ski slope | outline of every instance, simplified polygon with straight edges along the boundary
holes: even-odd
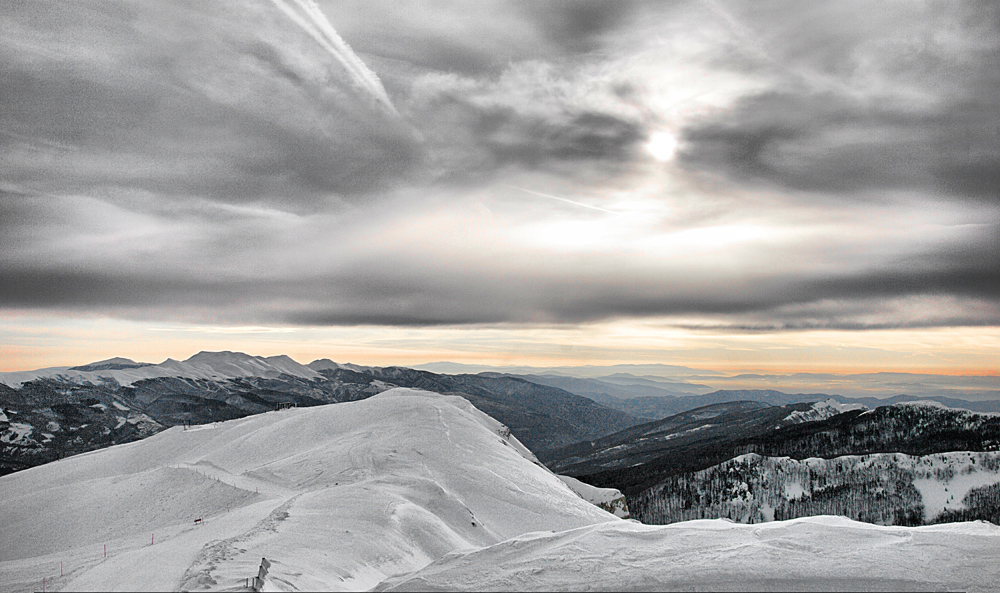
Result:
[[[144,440],[71,457],[0,478],[0,591],[40,591],[44,577],[46,591],[129,590],[241,590],[265,557],[272,563],[264,590],[337,590],[680,589],[742,589],[993,590],[1000,579],[1000,528],[979,522],[916,528],[880,527],[828,516],[747,526],[721,521],[696,521],[665,526],[647,526],[618,518],[586,501],[542,465],[503,426],[459,397],[399,388],[356,402],[280,411],[209,425],[172,428]],[[616,492],[593,488],[590,497],[613,499]]]

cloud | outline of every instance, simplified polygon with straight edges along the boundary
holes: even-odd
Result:
[[[432,326],[477,324],[588,323],[614,318],[671,318],[677,325],[752,330],[766,329],[910,327],[994,324],[1000,312],[992,267],[997,247],[982,238],[996,232],[996,225],[945,225],[935,229],[917,217],[906,222],[924,232],[924,253],[917,253],[906,227],[889,233],[877,207],[870,207],[865,226],[845,220],[801,230],[796,220],[814,215],[816,208],[779,204],[788,220],[784,223],[758,211],[759,226],[720,219],[700,221],[698,228],[670,228],[648,210],[608,212],[540,197],[509,187],[499,186],[473,191],[439,187],[436,199],[413,200],[409,194],[339,213],[297,214],[266,208],[189,202],[181,212],[157,207],[152,196],[141,213],[111,203],[77,198],[54,203],[20,195],[21,232],[0,237],[3,252],[15,254],[0,265],[0,300],[6,307],[98,312],[118,317],[235,324]],[[961,208],[938,216],[962,218]]]
[[[561,167],[561,163],[596,162],[608,167],[632,168],[647,134],[647,125],[641,116],[617,94],[612,81],[591,81],[582,73],[560,70],[547,63],[531,61],[512,66],[496,77],[472,79],[450,74],[426,74],[415,80],[409,100],[403,108],[419,126],[430,148],[429,152],[442,177],[459,180],[499,172],[510,166],[531,170]]]
[[[473,77],[495,75],[512,63],[529,60],[552,60],[602,49],[604,37],[619,31],[641,4],[632,0],[612,2],[597,0],[579,0],[538,3],[528,0],[480,0],[473,11],[462,0],[418,0],[403,4],[389,0],[320,0],[319,5],[339,32],[355,50],[376,61],[380,58],[406,63],[421,69]]]
[[[4,8],[5,31],[0,74],[5,81],[3,113],[0,117],[5,182],[26,191],[58,193],[99,193],[121,187],[178,196],[204,196],[229,202],[266,201],[306,205],[324,196],[368,193],[404,179],[421,151],[409,127],[395,115],[375,75],[357,59],[308,3],[272,2],[189,5],[168,2],[151,5],[84,1],[67,4],[9,3]]]
[[[5,161],[0,198],[0,307],[96,313],[124,318],[243,325],[357,325],[580,324],[620,318],[662,318],[677,326],[747,330],[913,327],[1000,324],[996,122],[995,11],[983,3],[951,11],[936,3],[804,5],[793,2],[484,2],[473,12],[466,3],[430,2],[406,9],[396,2],[323,2],[327,23],[308,1],[153,5],[83,1],[69,4],[8,3],[0,63],[7,109],[0,114],[0,157]],[[679,161],[659,162],[644,148],[654,133],[679,138]]]
[[[866,199],[875,190],[921,190],[996,204],[1000,191],[1000,98],[1000,78],[994,65],[1000,58],[1000,20],[995,3],[971,2],[956,5],[937,2],[879,3],[855,1],[803,8],[777,1],[752,6],[737,2],[736,19],[760,40],[753,49],[758,60],[749,67],[777,82],[738,101],[731,110],[691,124],[685,129],[683,161],[690,169],[720,173],[740,182],[769,183],[781,188],[826,192]]]

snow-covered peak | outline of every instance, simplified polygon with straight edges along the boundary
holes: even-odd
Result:
[[[361,401],[271,412],[216,424],[169,429],[147,439],[80,455],[1,477],[0,590],[36,590],[42,577],[53,590],[242,590],[266,557],[270,564],[264,590],[684,590],[938,590],[994,591],[1000,579],[1000,528],[983,522],[916,527],[885,527],[825,516],[747,526],[724,520],[695,520],[661,527],[620,520],[581,499],[553,474],[525,458],[502,433],[503,426],[460,398],[404,389],[395,389]]]
[[[785,418],[785,422],[798,423],[809,422],[823,420],[849,411],[860,410],[866,410],[867,407],[858,403],[847,404],[838,402],[836,399],[831,398],[824,401],[813,403],[810,409],[802,411],[794,411]]]
[[[315,371],[343,369],[360,372],[372,369],[373,367],[364,366],[348,363],[338,363],[326,358],[322,359],[318,359],[309,363],[307,367]]]
[[[111,370],[146,366],[150,363],[138,363],[130,359],[121,357],[114,357],[108,359],[90,363],[83,365],[72,367],[71,370],[87,371],[104,370]]]
[[[319,374],[305,366],[298,363],[286,356],[275,356],[266,358],[238,352],[225,351],[219,352],[210,352],[202,351],[183,362],[201,373],[207,374],[209,378],[218,378],[222,379],[246,377],[264,377],[273,378],[285,374],[310,379],[319,378]]]
[[[82,384],[97,384],[112,382],[121,385],[130,385],[140,380],[167,377],[220,380],[253,377],[276,378],[284,374],[309,379],[322,378],[318,372],[284,355],[264,357],[229,351],[212,352],[202,351],[183,361],[168,359],[159,364],[136,363],[126,358],[115,358],[79,367],[57,367],[32,371],[0,373],[0,382],[17,389],[26,382],[46,378]]]
[[[477,408],[465,398],[458,396],[449,396],[423,390],[410,388],[394,387],[373,397],[397,397],[414,396],[444,398],[452,405],[466,412],[481,425],[502,439],[503,443],[509,446],[525,459],[540,467],[545,467],[530,450],[525,446],[513,435],[508,427]]]
[[[190,363],[231,363],[235,364],[252,360],[257,358],[246,353],[230,351],[200,351],[184,361]]]

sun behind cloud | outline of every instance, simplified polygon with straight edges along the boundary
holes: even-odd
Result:
[[[676,153],[678,146],[678,140],[672,133],[665,131],[657,131],[650,135],[650,139],[645,146],[646,150],[656,159],[662,162],[666,162],[672,160]]]

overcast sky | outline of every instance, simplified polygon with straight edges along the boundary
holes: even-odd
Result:
[[[85,363],[108,332],[121,337],[108,355],[180,355],[197,341],[258,354],[283,349],[384,364],[476,356],[476,360],[552,358],[625,362],[631,355],[667,363],[696,350],[732,366],[769,364],[784,350],[783,368],[881,364],[898,369],[934,357],[937,370],[997,372],[1000,277],[1000,9],[996,1],[836,0],[547,1],[235,0],[215,2],[7,1],[0,6],[0,316],[0,371],[28,367],[35,361]],[[352,348],[378,335],[380,356]]]

